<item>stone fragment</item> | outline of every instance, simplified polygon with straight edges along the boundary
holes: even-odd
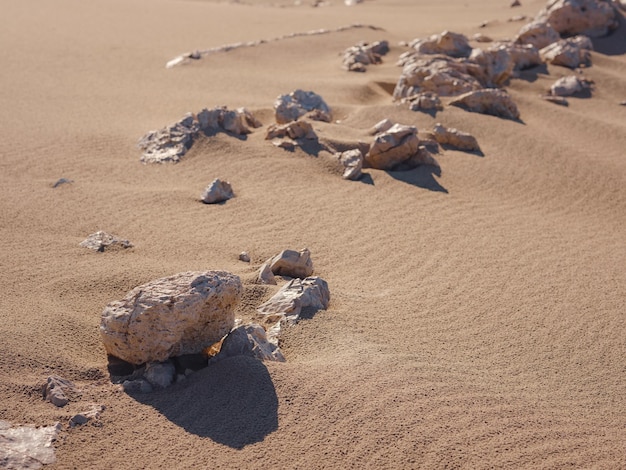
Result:
[[[147,133],[139,140],[138,145],[144,152],[140,160],[144,163],[153,163],[178,162],[186,153],[193,143],[193,141],[199,130],[199,126],[193,115],[188,112],[182,119],[159,130],[154,130]]]
[[[590,90],[593,82],[589,80],[573,75],[562,77],[553,84],[550,89],[550,94],[553,96],[559,96],[563,97],[576,95]]]
[[[436,93],[430,92],[422,92],[402,100],[410,103],[409,107],[411,111],[423,111],[427,112],[432,111],[439,111],[443,109],[441,101],[439,97]]]
[[[443,54],[452,57],[468,57],[472,50],[466,35],[445,31],[440,34],[436,34],[424,39],[416,39],[409,44],[416,51],[422,54]]]
[[[305,91],[298,89],[287,95],[282,95],[277,98],[274,104],[276,121],[277,123],[282,124],[297,120],[308,113],[313,111],[317,111],[316,120],[331,122],[332,118],[330,109],[321,96],[311,91]]]
[[[207,204],[214,204],[218,203],[223,202],[234,197],[232,186],[227,182],[216,178],[206,187],[201,197],[201,201]]]
[[[227,357],[242,355],[253,357],[263,361],[268,361],[285,362],[284,356],[279,348],[275,345],[268,341],[265,329],[261,325],[255,324],[242,325],[233,329],[225,338],[221,348],[220,352],[216,358],[218,360]]]
[[[527,19],[527,16],[525,15],[516,15],[506,20],[509,22],[519,22],[523,21]]]
[[[83,425],[87,423],[92,420],[98,420],[101,414],[106,408],[102,405],[93,404],[89,410],[73,415],[69,422],[71,428],[79,425]]]
[[[385,118],[374,125],[368,132],[371,135],[375,135],[379,133],[384,132],[390,129],[394,124],[391,120]]]
[[[470,134],[460,131],[455,128],[447,128],[438,123],[434,127],[432,133],[438,143],[444,146],[449,146],[460,150],[475,151],[480,151],[480,148],[476,139]]]
[[[566,98],[558,96],[548,95],[543,95],[541,98],[552,103],[564,106],[568,106],[569,104]]]
[[[270,262],[268,261],[261,266],[257,279],[258,282],[262,284],[267,284],[276,285],[275,277],[270,267]]]
[[[143,379],[137,379],[135,380],[127,380],[122,383],[123,390],[127,393],[149,393],[153,391],[153,387],[151,386],[149,382]]]
[[[343,179],[357,181],[362,175],[363,155],[360,149],[353,149],[337,154],[337,158],[344,169],[343,176],[342,174]]]
[[[515,43],[520,44],[529,44],[534,46],[538,49],[541,49],[561,39],[557,31],[544,19],[540,19],[531,22],[522,27],[515,39]]]
[[[375,136],[374,141],[370,146],[369,152],[365,156],[364,161],[372,168],[384,170],[390,170],[399,164],[408,160],[417,153],[419,142],[417,135],[417,127],[396,124],[389,129]]]
[[[311,124],[306,121],[299,120],[297,121],[293,121],[283,124],[273,124],[268,127],[265,139],[269,140],[277,138],[289,138],[293,140],[304,139],[313,140],[318,138]]]
[[[304,278],[310,276],[313,272],[313,264],[310,255],[310,251],[306,248],[299,251],[291,250],[284,250],[273,258],[268,261],[272,274],[297,278]]]
[[[249,263],[251,260],[249,255],[248,252],[244,251],[239,254],[239,260],[244,262]]]
[[[617,28],[618,24],[616,12],[611,1],[603,0],[549,0],[545,8],[538,14],[538,18],[543,19],[550,23],[555,30],[562,35],[567,36],[582,34],[593,37],[605,36],[611,31]]]
[[[471,92],[460,96],[449,103],[450,105],[460,107],[468,111],[491,115],[504,118],[515,120],[519,119],[520,115],[517,107],[509,95],[505,91],[497,89],[485,89]]]
[[[65,184],[70,184],[74,182],[73,180],[66,178],[61,178],[55,182],[52,186],[54,188],[56,188]]]
[[[330,300],[330,295],[328,284],[322,279],[318,277],[308,277],[304,279],[293,279],[286,284],[269,300],[258,307],[257,311],[265,317],[266,321],[286,321],[292,323],[297,322],[300,317],[303,308],[326,309]]]
[[[175,367],[172,361],[169,360],[164,362],[147,362],[144,374],[145,381],[146,379],[154,389],[165,388],[173,383],[176,373]]]
[[[43,398],[58,407],[64,407],[69,401],[69,398],[65,394],[70,394],[76,391],[75,385],[70,381],[57,376],[49,376],[42,388]]]
[[[56,461],[55,450],[53,443],[61,429],[60,422],[50,426],[41,427],[37,428],[29,425],[12,427],[9,422],[0,420],[0,467],[8,469],[35,470],[42,468],[43,465],[52,464]]]
[[[104,252],[105,250],[109,250],[123,248],[130,248],[134,245],[129,241],[103,231],[99,231],[90,235],[78,245],[80,246],[100,252]]]
[[[362,72],[366,71],[366,66],[373,64],[380,64],[382,61],[382,56],[389,52],[389,46],[387,41],[378,41],[373,43],[361,42],[345,50],[342,57],[342,67],[348,71],[353,71]]]
[[[588,65],[590,62],[590,52],[593,48],[591,41],[588,37],[579,35],[571,38],[560,40],[540,50],[541,57],[546,61],[556,65],[560,65],[571,68],[576,68],[582,65]]]
[[[121,300],[109,303],[102,312],[100,328],[101,338],[108,354],[137,365],[149,362],[164,362],[170,357],[197,353],[221,339],[234,326],[234,309],[242,294],[242,285],[238,276],[222,271],[185,272],[152,281],[133,289]]]

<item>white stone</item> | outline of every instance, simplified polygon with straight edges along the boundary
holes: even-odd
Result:
[[[293,140],[303,139],[312,140],[317,139],[317,136],[311,124],[306,121],[300,120],[298,121],[294,121],[283,124],[273,124],[268,127],[265,139],[269,140],[277,138],[284,138],[286,137]]]
[[[279,348],[268,340],[265,329],[261,325],[255,324],[242,325],[233,329],[226,337],[223,342],[219,353],[216,359],[219,360],[225,357],[231,357],[241,355],[251,356],[263,361],[268,361],[285,362],[284,356]]]
[[[515,39],[515,42],[519,44],[529,44],[534,46],[538,49],[541,49],[561,39],[557,31],[544,19],[540,19],[529,23],[522,27]]]
[[[550,94],[553,96],[559,96],[564,97],[571,96],[591,89],[592,82],[574,75],[569,75],[571,76],[562,77],[553,84],[550,89]]]
[[[390,129],[394,124],[391,120],[385,118],[374,125],[368,132],[371,135],[375,135],[379,133],[384,132]]]
[[[61,425],[57,423],[51,426],[40,427],[30,426],[21,426],[11,427],[9,422],[0,420],[0,467],[8,469],[22,469],[35,470],[40,469],[43,465],[52,464],[56,461],[55,452],[53,443],[61,429]]]
[[[353,149],[337,154],[337,159],[344,169],[342,177],[347,180],[358,180],[362,175],[363,160],[364,160],[362,152],[358,149]]]
[[[460,107],[468,111],[496,116],[514,120],[519,119],[520,115],[517,107],[509,95],[505,91],[497,89],[485,89],[463,94],[448,104]]]
[[[215,179],[206,187],[201,197],[201,201],[207,204],[213,204],[223,202],[234,197],[232,186],[227,182],[219,179]]]
[[[88,238],[82,241],[79,245],[82,247],[94,250],[100,252],[121,248],[128,248],[133,247],[133,244],[129,241],[103,231],[98,231],[88,236]]]
[[[546,47],[540,50],[541,57],[546,61],[556,65],[560,65],[571,68],[576,68],[583,64],[586,65],[590,63],[590,52],[593,48],[591,41],[588,37],[579,35],[575,37],[561,40]]]
[[[244,251],[239,254],[239,260],[244,262],[249,263],[251,260],[249,255],[248,252]]]
[[[480,76],[476,76],[484,87],[496,87],[504,85],[509,79],[512,76],[515,64],[510,54],[505,46],[500,45],[496,45],[487,49],[474,49],[469,57],[469,61],[473,62],[479,65],[481,72]]]
[[[297,322],[303,308],[327,309],[330,299],[330,293],[327,282],[318,277],[310,277],[303,279],[293,279],[283,286],[275,295],[262,305],[258,307],[257,311],[265,317],[267,321],[286,321],[292,323]]]
[[[371,168],[386,170],[390,170],[401,163],[407,161],[417,153],[419,142],[417,135],[417,128],[413,126],[409,126],[396,124],[389,129],[375,136],[374,141],[370,146],[369,152],[365,156],[365,161]]]
[[[461,34],[445,31],[440,34],[436,34],[424,39],[417,39],[411,42],[410,46],[418,52],[424,54],[444,54],[453,57],[468,57],[472,49],[468,42],[467,37]]]
[[[291,250],[284,250],[273,258],[268,261],[270,270],[276,275],[300,278],[304,278],[310,276],[313,272],[313,264],[310,255],[310,251],[306,248],[299,251]]]
[[[331,122],[331,110],[321,96],[311,91],[305,91],[298,89],[289,94],[279,96],[274,103],[276,123],[283,124],[297,120],[308,113],[317,111],[313,118],[320,121]]]
[[[153,163],[178,162],[186,153],[193,143],[195,137],[199,130],[198,124],[194,117],[191,113],[187,113],[182,119],[159,130],[150,131],[139,140],[138,145],[143,151],[141,161],[145,163]]]
[[[389,50],[389,46],[387,41],[379,41],[372,43],[362,42],[345,50],[342,57],[342,66],[345,70],[352,71],[363,72],[366,70],[366,66],[373,64],[380,64],[382,61],[382,56],[386,54]]]
[[[83,425],[90,421],[99,419],[101,414],[105,409],[104,405],[93,404],[89,410],[76,414],[70,419],[69,423],[72,428],[78,425]]]

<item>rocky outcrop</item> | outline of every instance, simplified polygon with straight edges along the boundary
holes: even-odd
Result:
[[[223,202],[234,197],[234,194],[230,183],[216,178],[206,187],[201,197],[201,201],[206,204],[214,204],[218,203]]]
[[[559,65],[571,68],[576,68],[582,65],[588,65],[590,62],[590,52],[593,48],[591,41],[588,37],[580,35],[571,38],[560,40],[540,50],[541,57],[546,61],[555,65]]]
[[[532,45],[538,49],[541,49],[559,40],[560,38],[559,33],[544,19],[540,19],[531,22],[522,27],[515,39],[515,43],[520,44]]]
[[[345,152],[338,153],[336,156],[340,164],[344,169],[342,175],[343,179],[357,181],[362,175],[362,170],[364,158],[360,149],[353,149]]]
[[[408,45],[421,54],[443,54],[452,57],[468,57],[472,50],[466,35],[445,31],[440,34],[436,34],[424,39],[415,39]]]
[[[447,128],[438,123],[433,128],[432,133],[436,141],[443,146],[448,146],[456,149],[468,151],[480,151],[480,148],[476,139],[470,134],[460,131],[455,128]]]
[[[331,110],[321,96],[311,91],[305,91],[298,89],[289,94],[279,96],[274,103],[276,123],[283,124],[297,120],[301,117],[307,115],[312,119],[327,122],[331,122]]]
[[[396,124],[386,131],[376,135],[374,141],[370,146],[369,152],[365,156],[365,163],[370,167],[383,170],[390,170],[414,156],[418,152],[419,141],[417,135],[417,127]]]
[[[290,323],[294,323],[298,321],[303,308],[326,309],[330,300],[330,293],[327,282],[318,277],[309,277],[304,279],[293,279],[283,286],[275,295],[262,305],[258,307],[257,311],[264,316],[265,320],[270,322],[281,321],[286,321]]]
[[[127,240],[105,232],[103,231],[98,231],[90,235],[78,245],[82,247],[94,250],[95,251],[101,252],[118,249],[124,249],[133,247],[133,244]]]
[[[509,95],[505,91],[498,89],[484,89],[464,94],[460,96],[449,103],[450,105],[460,107],[468,111],[491,115],[508,119],[516,120],[519,119],[520,115],[517,107]]]
[[[538,18],[543,19],[550,23],[555,30],[562,35],[567,36],[582,34],[593,37],[598,37],[606,35],[618,26],[616,11],[613,6],[611,1],[603,0],[549,0],[545,9],[539,13]]]
[[[253,357],[263,361],[268,361],[285,362],[285,358],[280,349],[268,340],[266,331],[261,325],[255,324],[242,325],[233,329],[226,337],[223,342],[219,353],[213,360],[220,360],[224,358],[242,355]]]
[[[389,46],[387,41],[378,41],[373,43],[362,42],[345,50],[342,59],[342,67],[348,71],[365,72],[368,65],[374,64],[378,64],[382,62],[382,56],[389,52]]]
[[[70,400],[68,396],[76,392],[76,386],[70,381],[57,376],[49,376],[42,388],[42,394],[45,400],[48,401],[58,407],[64,407]]]
[[[137,365],[149,362],[163,362],[174,356],[197,353],[219,340],[230,331],[234,324],[234,309],[242,293],[241,281],[237,276],[221,271],[186,272],[153,281],[133,289],[121,300],[109,303],[104,309],[101,316],[100,333],[106,352],[111,355]]]
[[[318,138],[312,126],[309,122],[302,120],[297,121],[293,121],[283,124],[273,124],[268,127],[265,139],[269,140],[277,138],[288,138],[293,140],[304,139],[313,140]]]
[[[35,426],[20,426],[12,427],[10,423],[6,421],[0,420],[0,465],[5,469],[35,470],[40,469],[43,465],[52,464],[56,461],[55,450],[53,443],[61,429],[61,424],[57,423],[53,425],[36,428]]]
[[[573,75],[562,77],[553,84],[550,89],[550,94],[553,96],[558,96],[563,97],[572,96],[590,91],[592,87],[593,82],[589,80]]]

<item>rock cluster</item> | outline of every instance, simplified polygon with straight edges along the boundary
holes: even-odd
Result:
[[[75,385],[70,381],[57,376],[49,376],[42,388],[42,394],[45,400],[58,407],[63,407],[70,401],[67,395],[73,394],[76,390]]]
[[[300,117],[307,115],[310,119],[327,122],[331,122],[331,110],[321,96],[311,91],[305,91],[298,89],[289,94],[279,96],[274,103],[275,115],[276,123],[283,124],[293,121],[297,121]]]
[[[342,57],[342,66],[346,71],[365,72],[366,70],[366,66],[373,64],[378,64],[382,62],[382,57],[389,52],[389,47],[388,42],[383,40],[372,43],[361,42],[345,50]]]
[[[78,245],[82,247],[94,250],[94,251],[103,252],[107,250],[131,248],[133,244],[127,240],[108,233],[103,231],[98,231],[90,235]]]
[[[271,124],[266,131],[266,140],[270,140],[278,138],[288,138],[294,140],[304,139],[311,140],[317,139],[317,136],[312,126],[308,121],[300,120],[296,121],[292,121],[284,124]]]
[[[574,37],[560,40],[547,46],[540,50],[540,55],[546,62],[571,68],[576,68],[582,65],[588,65],[590,62],[590,52],[593,48],[591,41],[588,37],[580,35]]]
[[[394,124],[391,128],[376,135],[373,142],[370,146],[369,152],[365,156],[365,161],[368,166],[372,168],[384,170],[390,170],[417,154],[419,143],[416,127],[398,124]]]

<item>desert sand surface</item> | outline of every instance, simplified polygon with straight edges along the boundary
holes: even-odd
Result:
[[[595,83],[591,98],[570,98],[567,108],[540,99],[554,81],[572,71],[552,64],[513,80],[505,87],[522,113],[518,122],[447,107],[433,116],[393,102],[390,94],[402,70],[395,64],[407,41],[448,30],[471,36],[480,32],[496,39],[513,38],[524,22],[506,20],[518,14],[532,18],[546,3],[542,0],[526,0],[516,9],[506,0],[369,0],[349,8],[337,0],[318,7],[284,1],[98,0],[2,1],[0,20],[0,127],[0,285],[0,419],[16,425],[61,425],[50,469],[187,468],[303,469],[340,468],[626,468],[626,105],[626,28],[623,22],[609,38],[595,39],[591,65],[583,74]],[[282,364],[237,356],[217,363],[164,390],[131,396],[110,382],[98,327],[103,307],[144,282],[183,271],[218,269],[240,275],[247,289],[237,315],[248,315],[278,287],[252,284],[260,264],[283,249],[310,248],[315,270],[331,287],[331,306],[281,333]],[[361,181],[344,181],[321,155],[278,149],[264,138],[276,97],[299,88],[317,92],[332,107],[334,123],[312,123],[317,133],[337,142],[372,141],[366,130],[385,117],[426,131],[437,122],[471,133],[479,140],[483,155],[446,149],[437,159],[442,169],[424,165],[410,171],[365,170]],[[240,139],[223,133],[197,141],[179,164],[142,165],[136,140],[188,113],[220,105],[249,108],[265,126]],[[216,54],[167,70],[164,64],[186,51],[359,23],[376,27],[294,38]],[[340,53],[358,41],[389,40],[391,51],[363,74],[342,70]],[[43,400],[40,389],[51,374],[74,381],[81,393],[61,409]],[[99,253],[78,246],[81,241],[100,229],[132,240],[132,249]],[[200,193],[214,177],[230,181],[237,196],[220,206],[199,203]],[[106,406],[99,420],[71,428],[67,421],[91,402]],[[250,252],[250,264],[237,260],[243,250]],[[74,183],[51,187],[62,176]]]

